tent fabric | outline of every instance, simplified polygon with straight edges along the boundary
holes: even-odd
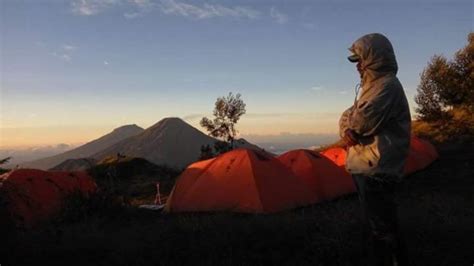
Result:
[[[346,158],[347,153],[345,149],[338,147],[334,147],[336,148],[332,148],[322,151],[321,154],[333,162],[337,165],[341,167],[345,168],[345,164]]]
[[[408,175],[415,172],[423,169],[430,165],[434,161],[438,158],[438,154],[435,147],[431,143],[416,136],[412,135],[410,141],[410,146],[408,156],[404,168],[404,175]],[[343,167],[345,165],[346,155],[346,151],[342,148],[330,148],[320,153],[325,156],[336,164]]]
[[[312,204],[311,192],[300,179],[293,175],[291,171],[268,153],[247,149],[237,149],[220,155],[213,159],[198,162],[191,165],[180,175],[167,201],[165,210],[169,212],[214,211],[225,211],[249,213],[272,213],[305,205]]]
[[[430,165],[434,161],[439,157],[435,147],[427,141],[422,139],[415,136],[412,136],[410,143],[410,148],[408,156],[407,161],[404,168],[404,173],[407,175],[423,169]]]
[[[355,187],[351,175],[343,169],[324,156],[314,151],[302,149],[290,151],[279,156],[278,159],[294,173],[297,177],[301,179],[312,192],[314,203],[319,201],[328,200],[347,194],[355,192]]]
[[[85,172],[79,172],[45,171],[34,169],[19,169],[11,171],[0,176],[0,192],[6,201],[7,209],[14,221],[19,225],[30,227],[40,222],[48,220],[60,211],[66,198],[76,192],[78,192],[87,197],[97,189],[96,185],[92,178]]]

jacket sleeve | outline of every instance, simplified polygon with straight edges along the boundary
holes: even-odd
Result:
[[[351,115],[351,114],[353,107],[350,107],[343,112],[339,120],[339,134],[342,139],[344,136],[345,131],[349,128],[349,118]]]
[[[349,122],[349,127],[357,133],[363,136],[370,136],[376,134],[392,116],[393,108],[397,96],[396,90],[389,88],[391,87],[386,85],[369,97],[363,100],[359,100],[353,108]]]

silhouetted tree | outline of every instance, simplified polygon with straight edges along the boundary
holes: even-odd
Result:
[[[7,158],[0,159],[0,165],[2,165],[8,163],[11,159],[13,157],[5,157]],[[3,169],[5,168],[0,167],[0,174],[2,174],[9,171],[8,169]]]
[[[239,120],[242,115],[246,112],[245,108],[246,106],[242,99],[240,94],[233,95],[231,92],[225,97],[219,97],[216,101],[213,113],[214,117],[212,120],[206,117],[201,118],[200,125],[206,129],[211,136],[221,139],[226,142],[225,148],[219,143],[215,144],[216,151],[219,153],[233,149],[235,137],[238,131],[236,130],[235,125]]]
[[[214,150],[215,150],[217,155],[223,153],[227,152],[233,149],[233,145],[230,144],[230,143],[223,141],[216,141],[214,144]]]
[[[214,157],[215,155],[212,148],[209,144],[205,145],[202,145],[201,148],[201,153],[199,159],[200,160],[204,160],[209,159]]]
[[[434,121],[446,118],[447,111],[456,108],[466,108],[474,112],[474,33],[468,34],[468,44],[457,52],[453,60],[449,61],[444,57],[439,55],[432,57],[427,67],[422,71],[420,84],[417,89],[417,94],[414,101],[419,105],[416,110],[420,119],[427,121]]]

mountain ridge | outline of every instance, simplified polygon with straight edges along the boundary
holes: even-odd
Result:
[[[212,147],[218,140],[205,134],[181,119],[176,117],[169,117],[161,120],[151,126],[141,133],[119,142],[93,155],[92,158],[100,160],[108,156],[114,155],[119,153],[128,156],[144,158],[158,165],[164,165],[174,168],[183,168],[199,159],[202,145],[209,145]],[[245,140],[240,139],[236,141],[236,147],[243,147],[253,149],[260,149],[259,147],[250,143]]]
[[[130,124],[128,125],[124,125],[114,129],[109,133],[98,138],[88,142],[85,144],[68,151],[52,156],[35,160],[28,162],[21,163],[19,167],[26,168],[35,168],[45,170],[54,167],[63,162],[69,159],[87,158],[99,151],[104,149],[122,140],[139,133],[145,130],[135,124]]]

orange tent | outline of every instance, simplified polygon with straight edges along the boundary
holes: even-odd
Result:
[[[227,211],[253,213],[271,213],[312,203],[311,194],[304,184],[276,159],[267,153],[248,149],[236,149],[209,160],[197,162],[191,165],[180,175],[166,204],[165,210],[169,212],[198,211]]]
[[[415,136],[412,136],[410,144],[410,148],[406,164],[405,163],[404,174],[410,174],[417,171],[425,168],[438,158],[438,154],[435,147],[427,141],[419,138]]]
[[[294,174],[301,179],[312,192],[315,202],[332,199],[339,196],[355,192],[355,187],[351,175],[343,169],[335,164],[330,160],[316,152],[308,150],[300,149],[290,151],[279,156],[278,159],[286,166],[291,169]]]
[[[438,154],[435,147],[427,141],[412,135],[410,142],[410,147],[409,152],[405,166],[404,171],[405,175],[410,174],[417,171],[425,168],[438,158]],[[342,148],[331,148],[320,153],[325,156],[332,161],[338,165],[344,167],[346,158],[346,151]]]
[[[42,221],[46,221],[56,214],[58,214],[62,207],[66,197],[77,191],[87,196],[96,190],[96,185],[92,178],[84,172],[51,172],[33,169],[20,169],[11,171],[0,176],[0,192],[6,200],[8,210],[15,222],[26,227],[30,227]]]
[[[345,166],[346,156],[346,150],[342,148],[338,147],[334,147],[336,148],[332,148],[322,151],[321,154],[326,157],[337,165],[341,167],[343,167]]]

